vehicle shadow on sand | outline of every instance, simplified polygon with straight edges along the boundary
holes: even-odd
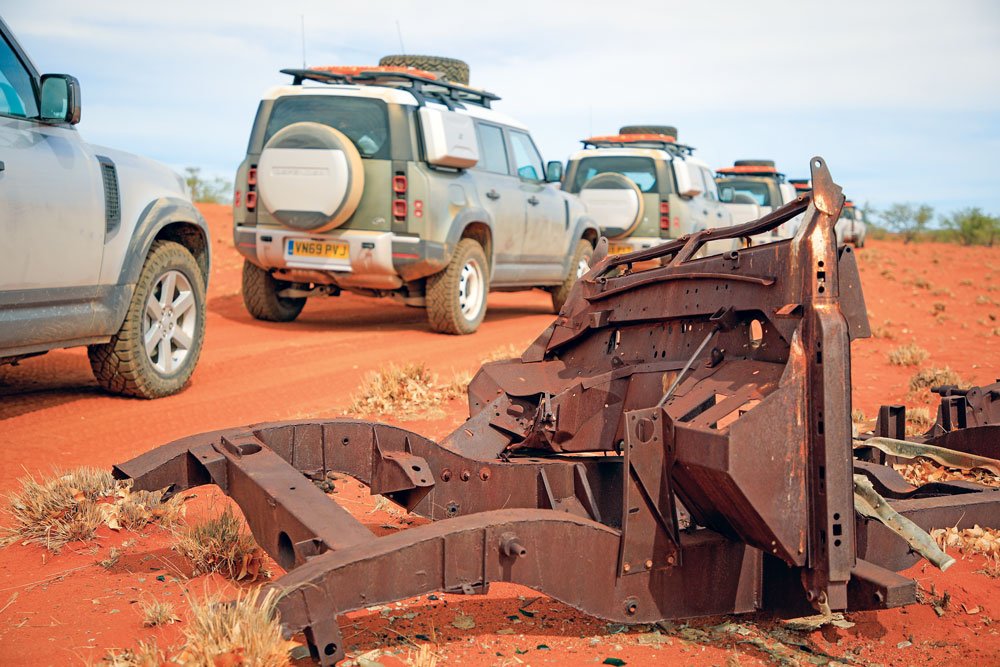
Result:
[[[257,327],[287,331],[325,332],[340,330],[359,332],[370,331],[431,331],[424,308],[409,307],[388,300],[350,296],[321,298],[307,304],[301,315],[294,322],[286,323],[267,322],[256,320],[247,313],[239,294],[214,297],[208,300],[208,311],[227,320]],[[484,323],[508,321],[529,316],[545,315],[554,319],[555,315],[550,308],[540,305],[529,304],[519,305],[502,304],[498,305],[489,304]]]
[[[0,366],[0,421],[48,408],[73,402],[85,398],[110,396],[97,385],[85,356],[64,351],[54,351],[40,357],[26,359],[16,366]]]

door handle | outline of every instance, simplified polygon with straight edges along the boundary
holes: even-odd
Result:
[[[491,199],[492,200],[497,200],[500,198],[500,194],[494,189],[492,189],[486,193],[487,198]]]
[[[533,206],[537,206],[539,203],[539,199],[536,197],[532,195],[527,200],[527,202]]]
[[[708,211],[707,209],[703,209],[702,213],[707,216],[708,215]]]
[[[722,218],[723,217],[723,213],[721,211],[717,211],[716,215],[717,215],[718,218]]]
[[[0,161],[0,172],[4,171],[5,169],[5,163],[2,161]]]

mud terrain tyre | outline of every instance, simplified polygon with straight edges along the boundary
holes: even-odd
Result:
[[[748,159],[744,160],[737,160],[734,162],[734,166],[739,167],[747,166],[748,167],[775,167],[776,165],[775,161],[771,160],[757,160]]]
[[[629,126],[624,126],[620,128],[619,133],[623,135],[638,134],[659,134],[671,136],[677,139],[677,128],[673,126],[659,125],[633,125]]]
[[[582,276],[589,270],[594,249],[588,240],[581,239],[577,243],[570,265],[569,271],[562,284],[550,290],[554,312],[560,313],[567,300],[571,290],[578,280]]]
[[[88,346],[88,356],[93,373],[99,384],[109,392],[149,399],[175,394],[186,385],[197,363],[203,344],[205,324],[206,281],[194,256],[183,246],[175,242],[160,240],[153,243],[139,276],[126,316],[119,330],[108,343]]]
[[[301,312],[306,302],[306,297],[292,298],[279,296],[278,292],[290,284],[279,280],[267,271],[255,265],[248,260],[244,260],[242,279],[242,292],[244,304],[247,310],[255,319],[276,322],[289,322],[295,320]]]
[[[382,57],[379,62],[380,66],[412,67],[431,72],[443,74],[446,79],[452,82],[464,85],[469,85],[469,65],[462,60],[435,56],[393,54]]]
[[[475,240],[467,238],[459,241],[448,265],[444,270],[427,278],[426,291],[426,308],[431,329],[437,332],[458,335],[464,335],[474,333],[485,317],[489,289],[488,278],[488,264],[482,246]]]

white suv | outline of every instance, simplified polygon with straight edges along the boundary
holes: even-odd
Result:
[[[182,178],[160,164],[126,153],[86,143],[73,126],[80,121],[80,85],[74,77],[55,73],[40,76],[4,22],[0,19],[0,196],[0,230],[0,366],[55,349],[87,345],[91,365],[98,382],[109,391],[150,399],[176,392],[189,380],[201,351],[205,323],[205,295],[209,265],[209,238],[206,223],[192,204]]]

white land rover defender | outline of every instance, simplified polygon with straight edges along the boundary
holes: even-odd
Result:
[[[564,180],[564,191],[579,195],[609,241],[609,253],[625,253],[651,247],[667,240],[705,229],[732,225],[730,213],[720,201],[716,184],[709,165],[693,156],[694,148],[677,142],[677,129],[673,126],[637,125],[622,127],[617,135],[593,137],[582,141],[584,148],[570,156]]]
[[[243,301],[251,315],[261,320],[294,321],[308,298],[348,291],[368,296],[392,296],[411,306],[426,307],[432,330],[462,335],[474,332],[485,317],[489,290],[547,289],[559,311],[577,277],[585,272],[600,232],[577,197],[560,190],[561,162],[544,163],[526,127],[491,108],[498,96],[467,86],[467,67],[460,61],[424,56],[393,56],[372,67],[330,67],[284,70],[293,83],[268,90],[259,106],[246,157],[237,171],[234,204],[234,241],[244,258]]]
[[[736,160],[733,166],[721,168],[715,172],[721,198],[732,213],[734,224],[741,224],[761,217],[794,200],[798,195],[796,188],[786,180],[785,175],[777,171],[775,162],[771,160]],[[794,234],[801,219],[801,215],[772,230],[772,236],[778,238],[789,238]]]
[[[138,156],[87,143],[74,128],[81,116],[79,83],[72,75],[39,73],[0,18],[0,231],[0,365],[9,364],[59,348],[88,345],[89,362],[100,385],[109,391],[148,399],[180,391],[190,378],[202,349],[210,249],[207,225],[191,201],[183,178],[164,166]]]

